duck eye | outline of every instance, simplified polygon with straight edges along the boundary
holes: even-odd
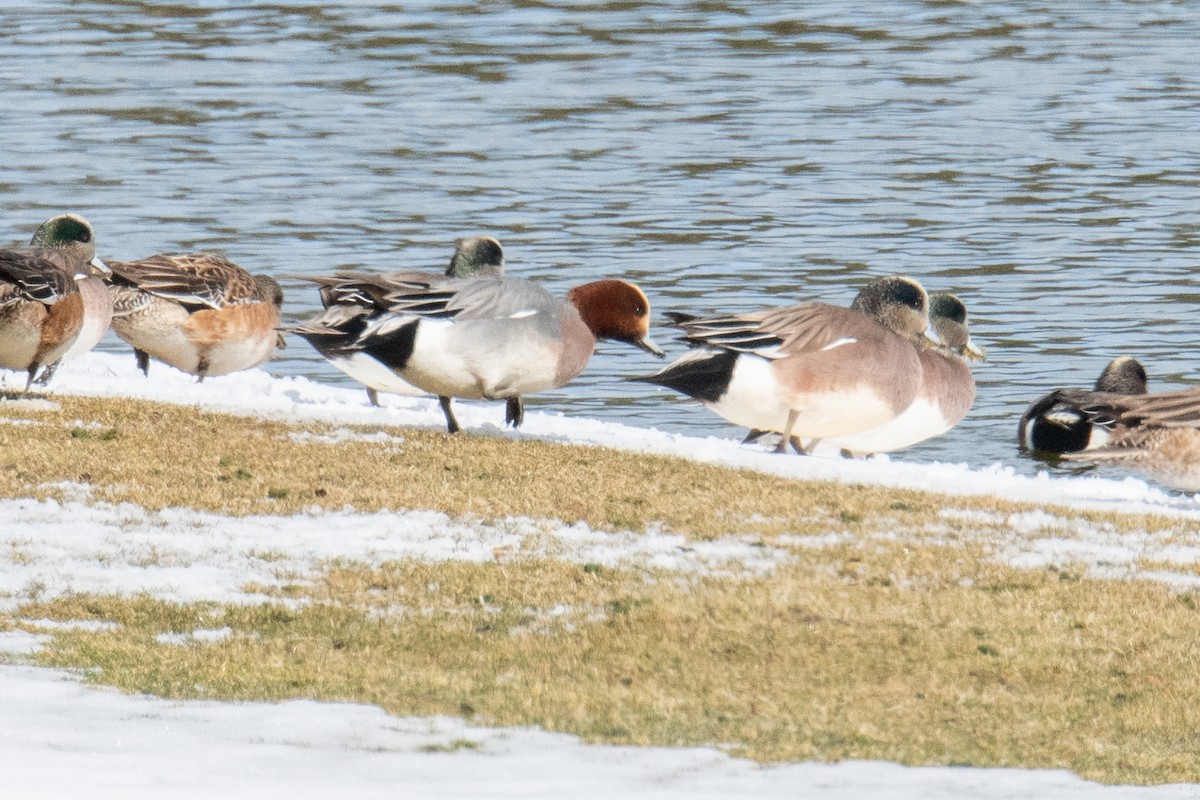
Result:
[[[906,283],[901,290],[901,296],[902,302],[914,309],[920,310],[923,305],[921,294],[917,288]]]

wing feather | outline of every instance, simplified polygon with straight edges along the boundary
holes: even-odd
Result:
[[[157,254],[141,260],[126,262],[107,262],[115,277],[114,282],[191,307],[205,307],[217,309],[230,305],[263,301],[261,288],[250,274],[226,258],[215,254],[198,253],[194,254]]]
[[[0,251],[0,279],[14,286],[20,296],[49,305],[54,304],[58,299],[78,291],[73,275],[55,263],[34,253],[24,253],[13,251]]]
[[[684,314],[667,314],[674,325],[684,331],[683,340],[693,346],[714,348],[751,353],[773,359],[804,352],[816,351],[847,338],[846,323],[849,319],[875,324],[863,315],[842,308],[821,303],[806,303],[734,316],[699,318]]]

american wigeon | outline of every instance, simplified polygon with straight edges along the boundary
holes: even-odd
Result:
[[[825,441],[849,454],[858,456],[892,451],[908,447],[947,432],[966,416],[975,398],[975,382],[967,359],[984,359],[985,353],[975,346],[970,336],[967,310],[962,301],[953,294],[938,293],[929,295],[929,323],[939,343],[929,343],[920,348],[922,379],[916,398],[901,414],[879,427],[846,437],[834,437]]]
[[[98,270],[107,269],[95,255],[95,236],[91,225],[79,215],[65,214],[51,218],[40,226],[29,249],[0,251],[0,367],[27,372],[27,391],[39,369],[60,360],[80,335],[85,323],[85,303],[79,282]]]
[[[58,359],[44,367],[34,382],[47,386],[59,364],[73,359],[93,349],[109,329],[112,316],[112,297],[106,280],[111,270],[98,258],[93,257],[88,262],[84,272],[76,274],[76,282],[83,301],[83,322],[79,332],[69,347]],[[31,239],[31,246],[38,248],[53,247],[55,242],[71,235],[70,231],[78,224],[88,224],[73,215],[61,215],[50,219],[39,227]]]
[[[782,453],[789,442],[800,452],[810,451],[816,440],[847,436],[884,424],[910,405],[920,388],[922,371],[917,346],[928,326],[928,300],[925,290],[912,278],[892,276],[873,280],[864,286],[849,309],[815,302],[727,317],[697,318],[684,315],[671,316],[693,349],[660,372],[635,379],[662,385],[699,400],[728,421],[759,431],[771,431],[783,434],[778,449]]]
[[[628,342],[661,356],[661,351],[648,337],[650,304],[643,292],[632,284],[617,280],[602,280],[573,288],[562,301],[532,281],[499,275],[480,275],[468,278],[445,277],[396,283],[380,303],[389,310],[370,317],[363,326],[356,319],[353,344],[346,344],[370,356],[410,384],[439,397],[449,433],[461,430],[451,408],[452,398],[506,400],[506,421],[518,428],[523,420],[523,395],[565,385],[582,371],[592,356],[598,338]]]
[[[384,299],[389,292],[406,283],[425,283],[437,277],[418,271],[399,271],[380,274],[343,272],[333,276],[288,276],[318,284],[325,312],[290,331],[305,339],[331,364],[367,387],[369,402],[379,407],[378,391],[406,395],[422,395],[426,393],[405,381],[392,370],[356,346],[357,338],[370,320],[388,310]],[[478,275],[502,275],[504,271],[504,253],[500,242],[491,236],[476,236],[457,240],[455,250],[444,276],[462,278]]]
[[[1165,487],[1190,492],[1200,491],[1200,430],[1193,428],[1146,427],[1137,425],[1115,433],[1109,443],[1098,448],[1063,454],[1064,460],[1095,465],[1107,464],[1119,466],[1138,472]]]
[[[1101,446],[1062,454],[1064,460],[1090,464],[1113,464],[1139,471],[1164,486],[1189,491],[1200,491],[1200,387],[1181,391],[1152,394],[1125,394],[1064,390],[1053,393],[1054,401],[1078,413],[1092,425],[1107,430],[1108,438]]]
[[[502,275],[504,271],[504,251],[499,241],[491,236],[481,235],[456,240],[455,251],[444,274],[449,277],[468,277],[476,275]]]
[[[151,356],[182,371],[197,375],[200,380],[258,366],[268,360],[283,343],[278,327],[283,296],[279,284],[268,275],[252,275],[223,256],[203,253],[195,254],[154,255],[138,261],[108,263],[112,271],[113,312],[112,327],[119,337],[134,347],[138,365],[147,375]]]
[[[1111,427],[1105,419],[1094,423],[1092,415],[1084,413],[1081,408],[1089,405],[1088,392],[1081,390],[1073,390],[1068,401],[1059,394],[1067,390],[1060,389],[1046,395],[1032,404],[1023,415],[1018,425],[1018,441],[1021,449],[1051,455],[1082,451],[1103,446],[1110,438]],[[1101,373],[1094,385],[1093,392],[1127,395],[1144,395],[1147,391],[1147,375],[1143,366],[1134,358],[1122,356],[1112,360]]]

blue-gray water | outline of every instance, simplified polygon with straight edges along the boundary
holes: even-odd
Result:
[[[0,242],[21,242],[53,212],[80,211],[96,225],[101,255],[124,260],[162,251],[216,249],[255,272],[326,272],[338,268],[443,268],[456,237],[487,231],[505,243],[510,272],[543,281],[556,291],[607,275],[641,283],[657,310],[738,311],[816,298],[844,305],[870,276],[901,272],[965,298],[989,361],[977,367],[978,399],[968,419],[945,437],[905,452],[904,460],[1005,461],[1026,472],[1040,467],[1015,453],[1015,422],[1029,401],[1055,385],[1089,385],[1110,356],[1124,352],[1144,360],[1158,389],[1195,383],[1196,256],[1200,233],[1200,8],[1189,2],[968,3],[964,2],[504,2],[415,4],[193,3],[93,2],[10,4],[0,13]],[[640,350],[606,343],[579,381],[530,405],[696,434],[742,435],[703,408],[623,377],[660,366]],[[350,385],[297,338],[269,370]],[[293,283],[285,306],[289,321],[308,316],[318,306],[314,292]],[[110,334],[102,349],[127,349]]]

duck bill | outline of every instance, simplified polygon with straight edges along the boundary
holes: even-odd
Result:
[[[112,271],[104,261],[97,256],[92,259],[89,263],[98,274],[107,275],[111,275]]]
[[[631,343],[660,359],[665,357],[664,351],[647,336],[632,340]]]
[[[964,349],[964,355],[969,360],[984,361],[987,357],[986,350],[982,347],[976,345],[969,337]]]
[[[927,347],[931,345],[935,347],[942,345],[942,341],[933,327],[932,323],[927,323],[927,326],[920,336],[919,340],[923,347]]]

